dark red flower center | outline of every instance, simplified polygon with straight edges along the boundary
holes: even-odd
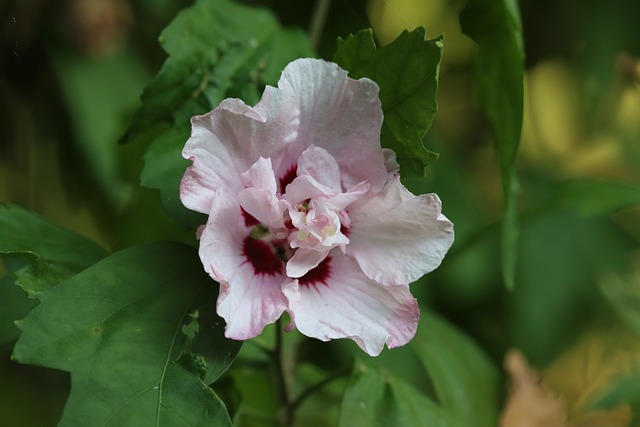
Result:
[[[308,272],[298,280],[299,285],[308,286],[317,286],[318,284],[322,284],[328,286],[327,281],[331,273],[331,257],[326,257],[318,266]]]
[[[241,209],[245,224],[245,226],[250,227],[256,226],[257,225],[261,223],[257,220],[257,219],[247,212],[242,208]]]
[[[261,240],[257,240],[249,236],[245,238],[243,245],[243,254],[253,267],[255,275],[262,274],[273,275],[278,274],[282,274],[283,270],[283,263],[274,252],[270,245]]]
[[[297,175],[297,164],[294,164],[294,165],[290,167],[284,175],[279,179],[280,189],[280,193],[284,193],[287,185],[291,183],[296,177]]]

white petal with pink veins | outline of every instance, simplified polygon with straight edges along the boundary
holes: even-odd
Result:
[[[217,312],[227,323],[225,334],[230,339],[247,339],[259,335],[266,325],[275,322],[286,308],[286,300],[281,290],[281,285],[284,279],[284,267],[266,245],[249,237],[249,228],[245,227],[242,219],[240,207],[230,194],[222,189],[215,192],[215,202],[212,207],[208,221],[201,235],[199,254],[206,271],[216,280],[220,282],[220,292],[217,303]]]
[[[412,282],[438,267],[453,242],[454,236],[453,225],[441,212],[441,203],[437,195],[431,194],[416,196],[409,192],[400,182],[399,177],[395,177],[388,182],[383,191],[370,198],[352,204],[348,211],[351,222],[349,233],[350,244],[346,248],[347,253],[355,258],[365,274],[371,279],[386,285],[398,285]]]
[[[289,311],[296,327],[302,334],[325,341],[340,338],[351,338],[368,354],[375,356],[381,352],[385,344],[390,348],[402,346],[412,339],[415,334],[419,318],[418,307],[407,286],[383,286],[367,278],[352,259],[334,250],[319,267],[300,279],[296,279],[285,285],[283,289],[289,303]]]

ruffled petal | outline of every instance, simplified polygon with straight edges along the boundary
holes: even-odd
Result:
[[[184,175],[180,188],[181,200],[186,207],[204,213],[208,213],[216,188],[224,187],[236,193],[242,189],[241,174],[249,169],[260,157],[271,157],[276,177],[280,180],[295,166],[301,154],[312,145],[326,149],[336,160],[342,173],[342,183],[347,189],[363,181],[369,181],[375,192],[382,188],[388,175],[384,165],[384,155],[380,149],[379,140],[382,117],[377,85],[369,79],[354,80],[347,78],[347,73],[335,64],[315,59],[299,59],[289,64],[283,72],[277,88],[266,87],[260,102],[253,109],[237,99],[226,99],[214,110],[204,115],[192,117],[192,133],[183,150],[183,157],[193,162]]]
[[[220,291],[217,303],[217,312],[227,323],[225,334],[228,338],[243,340],[258,336],[266,325],[275,322],[286,308],[286,299],[281,290],[284,277],[284,265],[276,263],[277,257],[265,257],[257,250],[269,250],[249,237],[250,229],[245,226],[240,207],[234,198],[227,191],[220,189],[214,193],[215,201],[209,214],[209,219],[201,235],[199,254],[205,269],[214,279],[220,282]]]
[[[266,88],[261,101],[253,109],[238,99],[226,99],[214,110],[204,115],[191,118],[192,132],[182,152],[183,157],[193,162],[184,174],[180,187],[180,196],[183,203],[187,208],[208,214],[216,188],[224,188],[235,194],[243,188],[241,174],[249,169],[261,156],[266,158],[283,152],[286,146],[297,139],[298,116],[295,106],[291,107],[281,92],[274,88]],[[274,163],[274,168],[278,171],[281,163],[292,163],[292,159],[286,159],[279,156]]]
[[[416,196],[409,192],[400,182],[399,177],[393,177],[379,194],[351,205],[348,211],[351,222],[349,233],[350,244],[346,248],[347,253],[355,258],[365,274],[371,279],[386,285],[398,285],[412,282],[438,267],[453,242],[454,236],[453,224],[441,212],[441,203],[437,195],[431,194]]]
[[[383,286],[368,279],[361,271],[353,259],[334,250],[324,262],[305,276],[287,283],[283,288],[289,303],[289,311],[296,328],[304,335],[325,341],[341,338],[351,338],[369,355],[376,356],[381,352],[385,344],[390,348],[402,346],[412,339],[415,334],[419,318],[418,305],[410,293],[408,286]]]
[[[297,143],[289,146],[290,153],[288,157],[298,157],[308,147],[314,145],[325,149],[334,157],[340,167],[342,182],[347,189],[361,182],[367,180],[377,191],[385,184],[387,173],[384,164],[384,156],[380,148],[380,134],[383,118],[381,106],[378,95],[379,89],[376,83],[366,78],[355,80],[347,77],[347,72],[336,65],[319,59],[299,59],[287,65],[278,83],[278,87],[290,100],[290,104],[296,106],[300,114]]]

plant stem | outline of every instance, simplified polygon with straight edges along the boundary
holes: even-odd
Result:
[[[335,372],[317,383],[312,385],[305,390],[291,403],[292,411],[295,411],[309,396],[318,391],[328,384],[339,378],[349,374],[352,370],[352,366],[348,366],[343,369]]]
[[[312,17],[309,31],[311,43],[314,49],[317,50],[319,44],[326,19],[330,6],[331,0],[317,0],[315,8]]]
[[[289,364],[291,361],[291,357],[288,358],[284,351],[283,338],[283,329],[281,319],[276,320],[276,341],[273,355],[275,364],[278,383],[278,390],[280,405],[280,410],[279,417],[284,427],[293,427],[294,423],[294,409],[291,401],[290,376]]]

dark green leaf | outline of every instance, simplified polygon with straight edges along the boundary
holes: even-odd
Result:
[[[0,349],[5,345],[14,342],[20,334],[19,330],[15,325],[15,321],[22,318],[35,307],[36,301],[27,297],[27,295],[15,285],[15,276],[10,274],[0,278]]]
[[[144,186],[159,189],[165,207],[172,217],[191,227],[202,223],[202,219],[190,213],[181,205],[178,195],[179,181],[189,163],[182,158],[180,153],[189,135],[189,121],[192,116],[207,113],[218,105],[224,98],[237,97],[250,104],[258,102],[265,84],[274,85],[287,63],[299,57],[314,56],[303,32],[281,28],[273,14],[269,10],[246,7],[227,0],[200,0],[193,6],[182,11],[162,33],[160,41],[168,57],[155,79],[147,86],[142,97],[143,104],[130,131],[130,136],[144,135],[144,131],[162,121],[170,124],[168,132],[157,137],[146,155],[142,181]]]
[[[416,353],[426,369],[434,387],[437,399],[445,410],[451,413],[466,426],[491,427],[497,425],[498,413],[501,402],[500,392],[501,388],[501,380],[498,370],[492,363],[477,344],[433,313],[422,313],[417,335],[409,345]]]
[[[178,362],[189,340],[184,332],[185,322],[210,293],[215,284],[203,271],[195,249],[176,243],[156,243],[134,247],[114,254],[57,287],[38,294],[40,304],[18,325],[24,332],[15,346],[13,356],[17,361],[71,371],[72,389],[60,426],[96,425],[111,426],[135,425],[178,426],[230,426],[230,421],[224,405],[202,381]],[[208,354],[222,365],[215,369],[219,373],[232,362],[228,354],[229,346],[217,337],[219,347],[224,353]],[[217,330],[214,335],[222,337]]]
[[[432,40],[425,40],[425,30],[421,27],[411,32],[405,31],[392,43],[381,48],[376,48],[371,30],[363,30],[345,40],[339,39],[334,61],[347,70],[352,78],[368,77],[376,82],[380,88],[380,97],[384,114],[384,120],[381,136],[382,145],[395,151],[402,169],[403,177],[423,176],[425,167],[437,158],[437,154],[426,150],[422,142],[437,110],[436,95],[438,87],[439,65],[443,49],[442,36]]]
[[[524,91],[523,86],[524,56],[521,26],[516,0],[498,0],[494,1],[468,0],[467,4],[460,16],[461,29],[479,44],[479,48],[476,64],[476,78],[480,105],[492,124],[498,154],[504,202],[504,215],[502,233],[502,252],[503,276],[506,284],[510,289],[514,286],[517,240],[517,218],[515,202],[517,187],[514,166],[522,128]]]
[[[187,345],[188,351],[201,357],[205,363],[205,369],[203,370],[202,381],[206,384],[210,384],[217,380],[228,368],[238,353],[242,345],[242,341],[225,339],[224,334],[224,322],[215,312],[216,307],[215,302],[217,298],[217,288],[212,286],[208,286],[202,290],[199,296],[200,305],[197,310],[198,333]]]
[[[18,206],[10,204],[0,204],[0,256],[5,258],[8,267],[17,277],[16,283],[20,286],[33,298],[37,292],[48,289],[67,279],[103,258],[108,254],[96,244],[46,221],[40,217]]]
[[[453,414],[444,409],[411,386],[395,378],[376,367],[370,367],[361,362],[355,364],[353,373],[345,391],[341,405],[338,427],[363,426],[380,427],[417,426],[461,427],[469,424],[461,423]]]

